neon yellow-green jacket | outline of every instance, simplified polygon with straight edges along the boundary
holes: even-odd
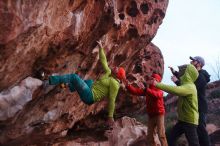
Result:
[[[101,62],[103,68],[105,72],[105,74],[100,77],[97,81],[95,81],[92,87],[93,98],[95,102],[98,101],[100,101],[102,98],[107,97],[108,99],[108,117],[113,117],[113,116],[115,109],[115,103],[119,88],[120,88],[120,84],[119,83],[116,79],[111,76],[111,71],[109,67],[108,66],[107,60],[104,52],[103,48],[100,48],[99,51],[99,59]]]
[[[198,111],[198,103],[197,92],[196,87],[194,83],[195,81],[198,77],[198,72],[194,66],[190,64],[188,64],[185,73],[180,78],[181,85],[179,86],[174,86],[166,85],[161,83],[157,83],[156,86],[158,88],[166,92],[179,96],[178,101],[177,109],[178,115],[178,120],[189,123],[193,124],[198,125],[198,120],[199,116]]]

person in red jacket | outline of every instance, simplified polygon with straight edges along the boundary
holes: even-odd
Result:
[[[148,139],[151,146],[156,146],[156,144],[154,138],[155,132],[157,132],[158,136],[162,146],[168,146],[165,133],[164,120],[165,110],[163,98],[163,91],[159,89],[158,90],[155,86],[151,85],[147,88],[143,89],[144,88],[137,88],[131,85],[128,85],[126,80],[126,82],[125,82],[127,90],[132,94],[142,96],[146,96],[146,103],[147,113],[149,118],[148,119]],[[159,82],[161,81],[161,79],[160,75],[156,74],[152,74],[152,78],[153,78]]]

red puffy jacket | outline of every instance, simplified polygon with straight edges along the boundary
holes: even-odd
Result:
[[[146,89],[132,87],[134,86],[130,85],[126,86],[126,87],[130,93],[134,94],[135,95],[144,96],[145,94],[146,98],[146,104],[147,112],[149,116],[160,115],[165,113],[165,110],[163,98],[163,91],[159,89],[152,85],[150,85],[150,87]],[[155,74],[153,74],[152,77],[156,79],[159,83],[161,81],[161,77],[159,75]]]

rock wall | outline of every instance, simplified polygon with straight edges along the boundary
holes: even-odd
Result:
[[[20,138],[33,134],[44,135],[56,134],[61,135],[74,126],[77,122],[90,116],[94,116],[104,110],[106,105],[106,100],[91,106],[83,104],[76,93],[71,93],[66,89],[62,90],[58,87],[49,85],[40,81],[42,72],[49,74],[57,73],[61,74],[78,72],[83,79],[97,79],[103,71],[98,61],[98,49],[96,41],[100,40],[103,42],[109,65],[111,66],[123,66],[126,70],[128,80],[140,86],[144,86],[138,82],[146,80],[155,71],[163,76],[163,57],[158,47],[151,43],[165,15],[166,9],[168,4],[168,0],[76,0],[65,0],[61,1],[53,0],[39,0],[21,1],[8,0],[0,2],[0,80],[0,101],[2,101],[0,107],[2,113],[7,113],[6,109],[9,109],[19,104],[20,99],[27,97],[19,93],[19,98],[9,101],[11,94],[13,88],[17,87],[21,88],[24,81],[31,78],[39,81],[33,82],[35,88],[28,95],[27,100],[12,113],[1,117],[0,128],[0,143],[6,143],[12,140],[19,141]],[[128,102],[123,102],[126,98],[130,100],[129,96],[122,90],[118,96],[117,110],[120,111],[126,108],[127,111],[132,110],[125,105]],[[138,103],[144,105],[142,101]]]

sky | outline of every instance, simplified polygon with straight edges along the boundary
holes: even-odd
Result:
[[[180,65],[190,63],[189,56],[202,56],[205,60],[205,64],[204,68],[208,71],[211,76],[211,81],[217,80],[217,77],[213,70],[213,66],[216,70],[216,63],[220,57],[220,0],[169,0],[169,2],[165,17],[155,37],[152,42],[159,47],[162,52],[164,59],[165,64],[164,65],[165,70],[162,82],[169,84],[173,84],[170,78],[172,74],[168,68],[168,66],[174,67],[174,69],[178,70],[177,66]]]

